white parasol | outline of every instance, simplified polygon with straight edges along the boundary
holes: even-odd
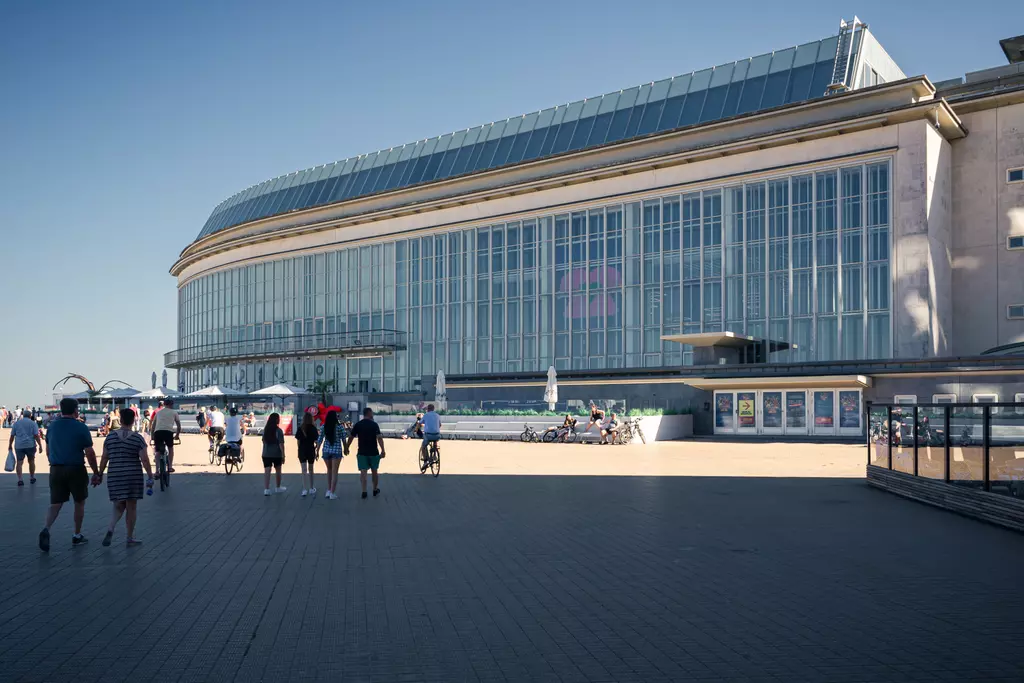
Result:
[[[446,384],[445,376],[443,370],[438,370],[438,371],[435,383],[435,400],[434,402],[436,411],[440,412],[446,410],[447,399]]]
[[[547,373],[547,381],[544,393],[543,398],[548,404],[549,410],[554,411],[558,398],[557,375],[555,368],[550,366]]]
[[[288,384],[276,384],[250,393],[254,396],[275,396],[275,397],[299,395],[309,393],[305,390]]]

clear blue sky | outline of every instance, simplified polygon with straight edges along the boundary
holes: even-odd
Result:
[[[1024,3],[998,1],[907,3],[889,1],[764,3],[655,1],[381,2],[328,1],[32,2],[8,1],[0,3],[0,284],[4,304],[0,325],[0,402],[9,405],[48,401],[51,385],[67,372],[79,372],[99,383],[117,377],[145,390],[165,351],[175,348],[176,284],[167,271],[179,252],[196,236],[215,204],[242,188],[283,173],[814,40],[837,32],[839,19],[857,12],[907,74],[926,73],[936,81],[1005,62],[997,39],[1024,32]],[[12,296],[28,301],[11,306]]]

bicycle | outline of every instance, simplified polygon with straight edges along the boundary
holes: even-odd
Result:
[[[165,491],[169,486],[169,480],[170,474],[168,460],[168,453],[166,445],[162,445],[158,446],[155,454],[157,474],[157,478],[160,483],[160,490]]]
[[[542,439],[546,443],[551,443],[557,440],[566,443],[570,443],[575,442],[578,437],[576,430],[576,425],[568,427],[560,427],[556,429],[545,432]]]
[[[434,440],[428,443],[426,458],[421,449],[420,453],[419,460],[421,474],[425,473],[428,467],[435,478],[439,476],[440,470],[440,460],[439,441]]]
[[[525,443],[535,443],[540,441],[540,435],[530,425],[526,424],[524,430],[520,436],[520,440]]]
[[[223,443],[223,438],[222,433],[218,432],[209,450],[210,460],[210,464],[218,466],[222,463],[223,456],[221,451],[221,447]]]
[[[636,436],[639,436],[643,444],[646,444],[645,436],[640,425],[640,418],[626,419],[619,428],[615,443],[618,444],[627,444],[632,443]]]
[[[218,459],[223,461],[226,475],[231,475],[233,471],[238,472],[242,470],[244,462],[244,450],[240,445],[237,446],[231,442],[222,446],[224,451],[222,454],[219,446],[218,451]]]

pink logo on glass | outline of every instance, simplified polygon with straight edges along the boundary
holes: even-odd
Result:
[[[589,312],[589,317],[612,316],[618,312],[618,305],[614,299],[605,292],[607,288],[620,287],[622,280],[619,269],[608,266],[600,266],[588,270],[584,267],[576,267],[561,278],[558,284],[558,292],[572,292],[570,299],[570,316],[574,319],[585,318]]]

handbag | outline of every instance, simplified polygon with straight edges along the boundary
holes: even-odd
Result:
[[[14,452],[9,449],[5,463],[4,470],[6,472],[13,472],[16,467],[16,460]]]

